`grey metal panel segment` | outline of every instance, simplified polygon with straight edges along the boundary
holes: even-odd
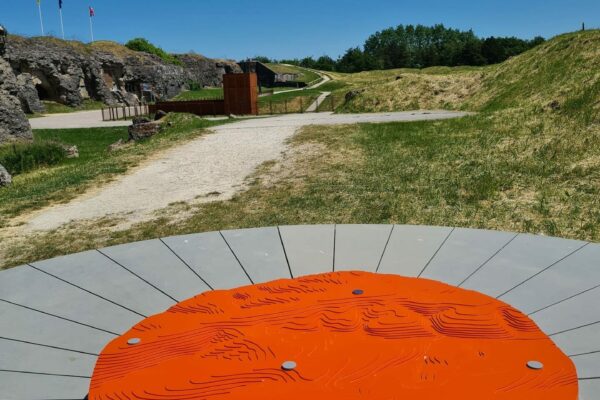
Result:
[[[582,326],[600,321],[600,287],[576,296],[535,313],[529,315],[538,325],[543,330],[548,334],[552,334]]]
[[[27,309],[0,301],[0,337],[14,339],[51,346],[97,354],[102,350],[109,341],[113,340],[116,336],[102,331]]]
[[[221,235],[217,232],[211,232],[197,234],[173,237],[163,239],[163,241],[214,289],[228,289],[250,284],[251,283]]]
[[[562,351],[569,355],[576,355],[600,350],[600,323],[596,323],[591,325],[585,326],[575,329],[554,335],[551,338]]]
[[[396,274],[410,277],[414,277],[418,276],[429,261],[442,244],[453,228],[443,227],[417,226],[405,225],[397,225],[394,228],[379,268],[379,273]]]
[[[460,228],[456,228],[448,238],[420,277],[441,281],[453,285],[458,285],[510,241],[515,235],[514,233]]]
[[[476,290],[495,297],[500,295],[544,269],[550,266],[584,245],[586,242],[522,234],[517,237],[504,248],[461,286],[468,289]]]
[[[171,299],[95,250],[86,252],[34,263],[32,265],[48,273],[130,309],[147,316],[161,312],[168,308],[172,303]]]
[[[139,315],[118,306],[66,283],[28,266],[24,266],[7,270],[0,273],[0,298],[11,302],[106,330],[116,333],[120,333],[127,330],[142,319]]]
[[[96,356],[58,349],[1,339],[0,340],[0,370],[7,370],[66,375],[91,376],[96,360]]]
[[[600,352],[594,353],[570,357],[575,364],[577,371],[578,378],[593,378],[600,377]]]
[[[89,390],[90,379],[85,378],[45,375],[0,371],[0,384],[2,400],[70,400],[83,399],[87,394]]]
[[[500,297],[504,301],[526,313],[530,313],[596,286],[600,284],[600,245],[594,244],[590,244],[538,275]]]
[[[178,301],[182,301],[211,289],[164,244],[160,240],[156,239],[106,248],[101,250],[106,255]]]
[[[294,277],[331,272],[333,268],[334,231],[335,225],[316,225],[314,226],[282,226],[279,228],[292,273]]]
[[[579,380],[579,400],[598,400],[598,393],[600,393],[600,379],[593,379],[589,380]]]
[[[266,282],[278,279],[291,277],[277,228],[271,227],[267,228],[259,228],[224,231],[222,233],[233,251],[254,283]]]
[[[335,242],[335,271],[354,270],[375,272],[378,266],[389,238],[392,227],[391,225],[336,225]]]

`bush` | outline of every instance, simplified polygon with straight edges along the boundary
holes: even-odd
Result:
[[[162,59],[165,62],[177,65],[183,65],[183,63],[175,57],[165,52],[162,48],[158,47],[151,43],[147,39],[141,38],[136,38],[127,42],[125,46],[131,50],[140,52],[144,52],[155,55]]]
[[[8,145],[0,147],[0,164],[4,166],[11,175],[16,175],[22,173],[44,166],[49,166],[54,165],[65,159],[67,155],[66,151],[61,144],[54,142],[42,142],[40,143],[23,143]]]

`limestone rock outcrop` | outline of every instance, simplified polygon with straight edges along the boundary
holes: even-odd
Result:
[[[12,178],[11,176],[5,168],[1,165],[0,166],[0,188],[4,186],[9,186],[12,182]]]
[[[18,89],[18,97],[21,103],[23,111],[30,114],[37,113],[42,113],[46,110],[43,104],[39,99],[39,95],[36,88],[37,80],[31,75],[27,73],[22,73],[16,78]]]
[[[19,97],[26,112],[39,112],[42,105],[38,100],[49,100],[72,106],[81,105],[84,100],[91,99],[114,105],[118,104],[129,105],[138,104],[141,96],[156,99],[168,99],[193,85],[204,86],[219,86],[222,82],[222,75],[227,72],[241,72],[238,65],[230,61],[209,59],[199,55],[189,54],[176,56],[181,62],[181,66],[169,63],[154,55],[133,51],[117,43],[100,41],[90,44],[47,37],[25,38],[17,36],[10,36],[7,43],[5,59],[9,62],[20,83],[21,93]]]
[[[185,67],[187,81],[199,84],[203,86],[210,86],[214,87],[222,85],[222,76],[227,73],[242,73],[243,71],[237,63],[226,60],[219,60],[209,59],[201,55],[195,54],[183,54],[175,56]]]
[[[9,64],[0,56],[0,143],[9,142],[17,140],[28,140],[32,139],[32,133],[30,125],[24,112],[23,112],[21,103],[19,99],[19,86],[16,78]]]

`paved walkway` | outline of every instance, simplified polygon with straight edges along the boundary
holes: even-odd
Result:
[[[316,101],[311,104],[306,110],[306,112],[316,112],[318,109],[319,105],[323,103],[327,97],[332,93],[330,92],[322,92],[320,96],[316,99]]]
[[[48,116],[30,119],[29,121],[33,129],[56,129],[79,128],[105,127],[126,126],[131,125],[131,121],[103,121],[102,118],[101,110],[93,110],[91,111],[85,111],[69,113],[48,115]]]
[[[444,111],[422,112],[399,112],[379,114],[336,114],[328,113],[292,114],[267,118],[255,118],[212,128],[213,133],[168,150],[153,160],[97,190],[93,190],[66,204],[56,205],[40,211],[22,228],[26,230],[52,230],[68,222],[95,219],[105,217],[124,217],[132,223],[148,219],[152,213],[176,202],[203,201],[197,199],[223,200],[228,199],[243,188],[245,178],[255,171],[258,166],[267,161],[279,158],[286,147],[286,142],[299,128],[309,125],[322,125],[424,120],[453,118],[465,115],[465,113]]]

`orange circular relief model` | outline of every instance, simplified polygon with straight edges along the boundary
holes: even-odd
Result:
[[[578,391],[576,371],[570,359],[524,314],[502,302],[479,293],[424,279],[357,272],[339,272],[273,282],[229,290],[207,292],[174,306],[164,313],[146,319],[109,344],[98,358],[88,398],[98,400],[134,399],[155,400],[227,399],[346,400],[350,399],[521,400],[576,400]]]

